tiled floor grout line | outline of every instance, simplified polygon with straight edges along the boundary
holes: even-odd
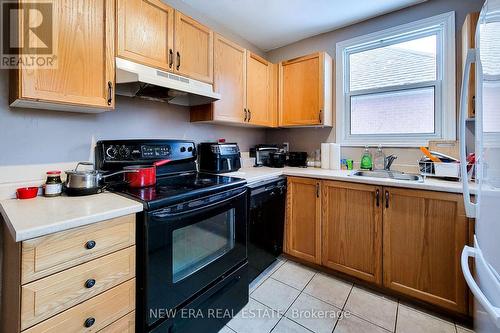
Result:
[[[397,324],[399,311],[400,302],[398,298],[397,302],[396,315],[394,326],[394,333],[396,333],[397,328]]]
[[[348,300],[351,294],[354,287],[354,284],[351,284],[351,287],[342,307],[340,310],[342,315],[345,311],[344,310]],[[332,333],[334,332],[339,322],[340,318],[336,320],[336,322],[332,331]]]

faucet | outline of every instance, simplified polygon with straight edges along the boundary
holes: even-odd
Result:
[[[390,171],[391,166],[395,159],[396,161],[397,157],[397,156],[393,154],[386,157],[385,158],[385,164],[384,168],[386,171]]]

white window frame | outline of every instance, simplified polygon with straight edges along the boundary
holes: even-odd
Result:
[[[416,147],[428,144],[428,140],[440,139],[451,140],[456,140],[456,82],[455,51],[455,11],[442,14],[381,31],[343,41],[336,44],[336,124],[337,142],[345,146],[381,145],[397,147]],[[437,62],[436,81],[372,89],[360,90],[350,94],[349,75],[349,54],[356,52],[364,51],[410,40],[416,37],[424,37],[437,34]],[[376,135],[372,134],[360,135],[351,135],[350,130],[350,96],[363,95],[370,93],[393,91],[401,91],[414,88],[422,88],[425,87],[435,87],[435,132],[430,134],[392,134]]]

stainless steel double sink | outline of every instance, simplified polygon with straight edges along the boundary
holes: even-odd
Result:
[[[357,170],[351,174],[351,176],[366,177],[382,178],[400,180],[408,181],[423,182],[424,180],[422,176],[417,174],[406,173],[397,171],[383,170],[370,171],[366,170]]]

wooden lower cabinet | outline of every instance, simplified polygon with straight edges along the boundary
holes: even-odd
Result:
[[[384,188],[384,211],[383,216],[384,250],[383,259],[384,285],[389,288],[435,305],[460,313],[467,313],[467,304],[468,291],[462,275],[460,264],[460,255],[463,248],[468,242],[468,220],[465,215],[462,195],[436,192],[393,188]]]
[[[461,271],[460,260],[461,251],[470,241],[469,219],[465,216],[462,194],[458,194],[410,189],[386,187],[337,181],[325,181],[309,178],[289,177],[288,182],[285,242],[285,253],[309,263],[318,264],[380,287],[440,308],[451,313],[469,315],[469,293]]]
[[[124,216],[20,242],[15,241],[5,225],[3,232],[4,238],[3,249],[4,259],[2,269],[2,308],[0,324],[0,332],[18,333],[23,332],[95,332],[109,326],[135,310],[135,214]]]
[[[303,259],[313,263],[321,264],[321,221],[320,217],[321,207],[320,192],[321,194],[321,181],[313,179],[289,177],[288,182],[287,202],[285,252],[295,257]]]
[[[322,265],[356,277],[366,281],[381,284],[382,278],[382,211],[381,198],[382,188],[378,186],[334,181],[324,181],[322,185]]]

